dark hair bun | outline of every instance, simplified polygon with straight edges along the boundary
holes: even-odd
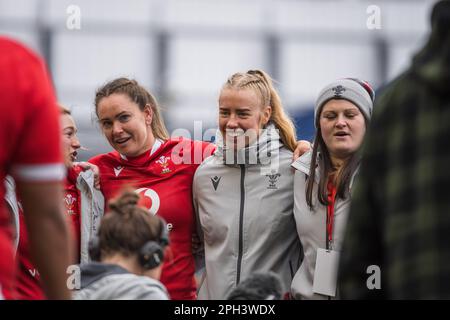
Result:
[[[139,199],[140,199],[138,194],[131,190],[126,190],[128,191],[123,192],[118,198],[110,202],[109,206],[110,210],[120,214],[128,215],[132,214],[131,213],[138,203]]]

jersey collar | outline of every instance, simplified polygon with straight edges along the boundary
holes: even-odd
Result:
[[[163,142],[159,139],[155,139],[155,141],[150,152],[149,156],[153,155],[161,146]],[[128,161],[128,158],[124,155],[119,153],[120,157],[124,160]]]

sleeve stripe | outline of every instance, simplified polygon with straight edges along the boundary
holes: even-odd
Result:
[[[63,180],[66,174],[66,167],[62,164],[58,163],[56,164],[34,165],[14,165],[12,170],[12,174],[15,179],[22,181],[38,182],[57,181]]]

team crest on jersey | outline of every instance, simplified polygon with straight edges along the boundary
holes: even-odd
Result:
[[[65,204],[66,206],[67,212],[70,216],[71,215],[75,214],[75,206],[77,199],[70,194],[67,194],[64,199]]]
[[[268,174],[265,176],[269,178],[269,187],[268,185],[267,189],[278,189],[277,183],[279,178],[282,175],[279,173],[271,173],[273,174]]]
[[[162,172],[160,172],[164,174],[172,171],[168,168],[169,165],[170,157],[162,156],[155,162],[159,164],[160,164],[162,168]]]

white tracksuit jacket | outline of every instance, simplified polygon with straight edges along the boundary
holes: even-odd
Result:
[[[256,271],[273,271],[281,277],[284,293],[289,292],[290,284],[300,263],[301,253],[300,244],[296,231],[293,210],[294,199],[293,192],[293,181],[294,173],[291,167],[292,153],[283,146],[274,127],[270,125],[266,131],[260,135],[259,141],[239,151],[238,158],[242,160],[246,156],[245,164],[225,164],[226,152],[219,132],[217,142],[218,148],[215,154],[205,160],[196,171],[193,186],[194,203],[200,228],[204,240],[205,266],[205,277],[199,290],[199,299],[226,299],[228,295],[237,284]]]

